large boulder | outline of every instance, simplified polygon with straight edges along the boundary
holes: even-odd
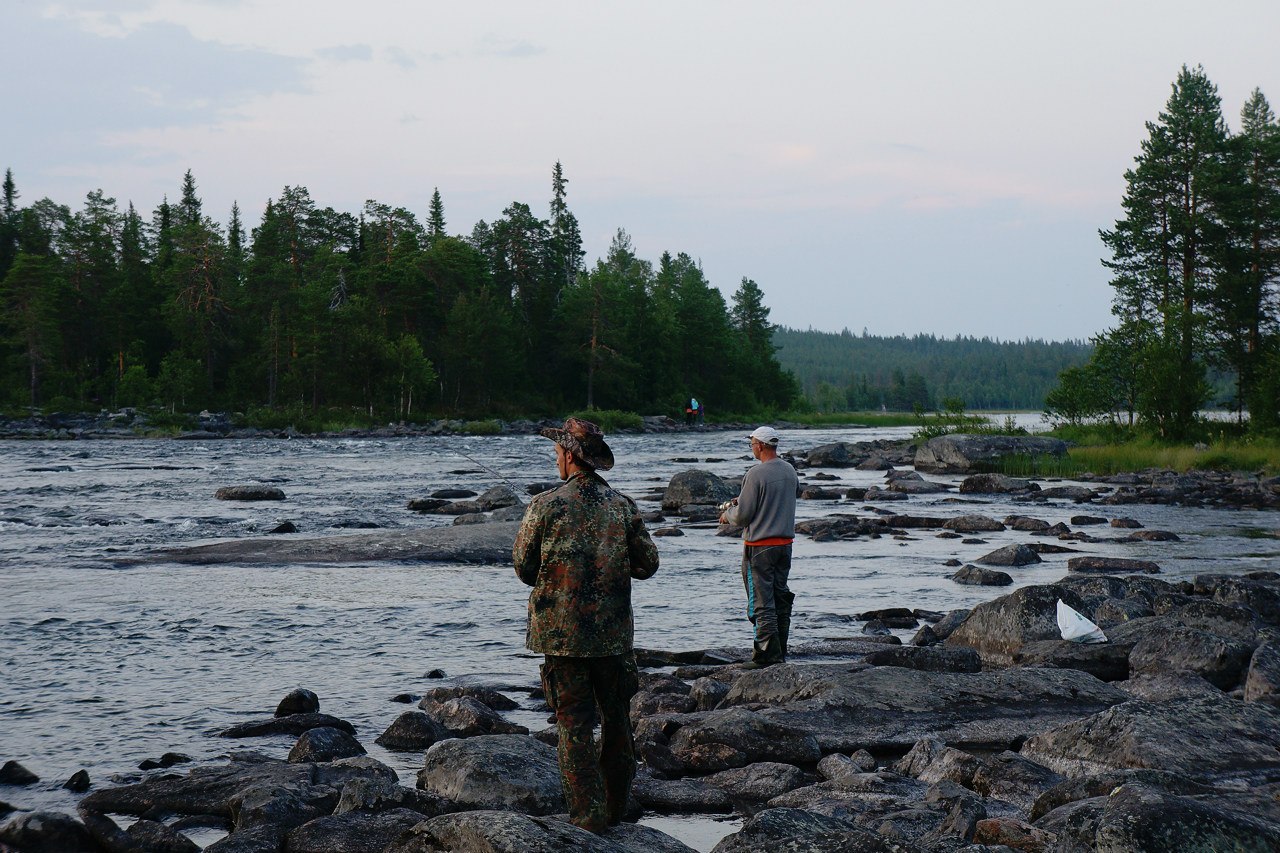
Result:
[[[1280,707],[1280,644],[1272,642],[1260,645],[1254,652],[1251,658],[1244,688],[1244,701],[1262,701]]]
[[[451,736],[461,738],[479,735],[512,734],[528,734],[528,728],[508,721],[487,705],[470,696],[461,696],[439,703],[429,703],[424,700],[420,705],[424,712],[448,731]]]
[[[1135,559],[1107,557],[1099,556],[1070,557],[1067,562],[1068,571],[1082,573],[1135,573],[1156,574],[1162,571],[1156,562]]]
[[[977,650],[985,662],[997,665],[1013,664],[1013,657],[1024,644],[1042,640],[1061,639],[1057,618],[1057,603],[1059,599],[1077,610],[1084,610],[1085,606],[1079,594],[1063,585],[1035,585],[1021,588],[1009,594],[975,606],[964,621],[944,641],[949,645],[968,646]]]
[[[976,562],[986,565],[1006,567],[1018,567],[1042,562],[1038,553],[1028,545],[1022,544],[1010,544],[997,549],[977,559]]]
[[[692,853],[692,849],[667,835],[651,828],[634,824],[622,824],[610,829],[607,837],[598,836],[560,819],[530,816],[508,811],[479,810],[440,816],[421,822],[385,849],[384,853],[531,853],[563,853],[568,850],[586,853]]]
[[[690,504],[717,505],[728,500],[736,495],[737,491],[718,476],[708,471],[695,469],[677,473],[670,481],[662,497],[662,509],[673,511]]]
[[[979,750],[1001,750],[1015,747],[1020,740],[1045,728],[1095,713],[1130,698],[1123,692],[1079,671],[1046,669],[1017,669],[972,673],[933,672],[887,666],[845,672],[831,667],[783,665],[761,670],[791,669],[795,674],[788,679],[782,674],[769,680],[740,677],[714,714],[736,704],[762,708],[756,714],[815,736],[822,753],[867,750],[875,754],[907,750],[922,737],[935,736],[957,746]],[[685,715],[696,720],[704,715]]]
[[[435,744],[426,752],[423,769],[418,773],[417,786],[423,790],[474,809],[509,809],[537,815],[555,814],[566,810],[555,750],[531,736],[504,734],[445,740]]]
[[[81,800],[81,807],[97,812],[141,815],[156,812],[196,815],[231,816],[231,801],[251,787],[310,783],[313,771],[312,765],[273,760],[234,760],[226,765],[193,768],[186,776],[156,776],[135,784],[97,790]]]
[[[790,853],[890,853],[894,848],[887,840],[848,821],[794,808],[771,808],[757,814],[748,820],[739,831],[726,837],[712,849],[712,853],[757,853],[768,850]]]
[[[952,434],[931,439],[917,448],[914,464],[916,469],[928,473],[959,474],[979,473],[998,466],[1001,460],[1010,457],[1065,457],[1068,444],[1062,440],[1042,437]]]
[[[1028,739],[1021,749],[1021,755],[1069,777],[1095,775],[1112,770],[1138,768],[1167,770],[1194,780],[1246,785],[1259,779],[1269,780],[1280,774],[1280,708],[1206,695],[1163,702],[1129,701],[1083,719],[1049,729]]]
[[[83,823],[68,815],[49,811],[36,811],[20,815],[0,828],[0,849],[5,845],[23,853],[96,853],[101,850]]]
[[[1136,644],[1129,656],[1130,667],[1133,674],[1154,674],[1173,671],[1188,671],[1196,674],[1223,690],[1230,690],[1240,682],[1248,666],[1255,647],[1192,628],[1175,627],[1166,631],[1150,634]]]
[[[410,711],[401,714],[374,742],[391,751],[424,751],[435,743],[453,736],[441,723],[423,711]]]
[[[424,814],[406,809],[399,808],[377,813],[350,812],[319,817],[291,830],[286,837],[287,853],[380,853],[391,843],[425,819]]]
[[[800,729],[776,722],[744,708],[730,708],[706,713],[697,721],[681,727],[670,739],[671,751],[684,766],[698,773],[713,772],[760,762],[779,762],[793,764],[816,764],[821,755],[817,741],[812,735]]]
[[[1178,795],[1140,784],[1125,784],[1108,795],[1094,838],[1094,848],[1101,853],[1128,853],[1132,851],[1150,851],[1154,853],[1193,853],[1230,850],[1239,853],[1260,853],[1280,849],[1280,823],[1273,808],[1270,812],[1248,813],[1224,807],[1217,798],[1206,799]]]
[[[1040,487],[1036,484],[1029,480],[1012,478],[998,473],[983,473],[969,476],[962,481],[959,488],[961,494],[1004,494],[1031,491],[1038,491]]]
[[[310,762],[325,762],[362,755],[367,752],[354,736],[340,729],[324,727],[320,727],[303,732],[288,755],[288,760],[293,763]]]

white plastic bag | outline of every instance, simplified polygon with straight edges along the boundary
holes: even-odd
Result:
[[[1107,642],[1107,638],[1097,625],[1059,599],[1057,603],[1057,619],[1062,638],[1066,640],[1081,643],[1100,643]]]

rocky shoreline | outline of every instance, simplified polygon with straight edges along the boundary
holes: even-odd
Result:
[[[745,822],[715,846],[717,853],[744,851],[950,853],[954,851],[1188,851],[1280,849],[1280,572],[1229,575],[1207,570],[1189,580],[1165,581],[1156,562],[1084,555],[1068,559],[1066,576],[946,613],[899,607],[858,614],[863,633],[799,644],[784,665],[743,671],[746,649],[637,649],[643,680],[631,707],[641,765],[630,815],[737,816]],[[391,700],[415,707],[387,714],[382,733],[359,731],[308,690],[293,691],[274,711],[217,733],[235,745],[224,762],[182,769],[187,757],[171,751],[107,786],[79,772],[63,785],[83,795],[75,815],[16,809],[3,803],[39,779],[14,761],[0,768],[0,831],[0,851],[195,851],[198,836],[216,853],[417,853],[421,851],[686,851],[692,848],[654,828],[629,822],[599,838],[568,825],[555,762],[555,727],[529,724],[549,714],[539,686],[432,672]],[[957,484],[930,481],[911,468],[916,448],[892,441],[818,447],[794,454],[806,500],[832,501],[835,512],[801,523],[796,532],[817,542],[920,535],[961,539],[1012,529],[1024,538],[956,568],[955,583],[1008,585],[1011,570],[1085,542],[1177,542],[1176,532],[1149,529],[1103,508],[1127,503],[1107,498],[1159,487],[1135,474],[1077,486],[973,473]],[[496,564],[508,559],[518,498],[497,488],[480,496],[456,493],[424,499],[418,510],[456,517],[455,525],[423,531],[372,534],[309,540],[256,539],[157,553],[157,559],[189,562],[322,560],[429,559],[432,553]],[[714,525],[714,507],[738,487],[706,471],[687,470],[647,497],[662,504],[649,522]],[[911,496],[949,491],[968,496],[999,494],[1027,503],[1027,513],[995,519],[963,506],[946,516],[898,511]],[[1061,601],[1099,624],[1109,642],[1083,645],[1061,639],[1056,612]],[[1240,475],[1215,481],[1221,494],[1270,499],[1280,483]],[[380,748],[422,757],[413,781],[367,754],[362,739],[373,737]],[[824,467],[885,471],[880,487],[838,491]],[[1047,502],[1080,503],[1081,513],[1053,526],[1033,513]],[[240,748],[264,738],[263,751]]]
[[[637,651],[646,669],[631,707],[641,765],[631,814],[740,815],[746,823],[714,847],[720,853],[776,848],[791,851],[1145,851],[1274,850],[1280,847],[1280,573],[1259,572],[1241,576],[1205,574],[1176,584],[1145,576],[1070,575],[1057,583],[1025,587],[962,612],[907,615],[925,623],[909,644],[892,636],[856,637],[799,645],[787,663],[756,671],[742,670],[743,650]],[[411,783],[366,753],[353,726],[324,712],[311,691],[293,691],[271,715],[219,733],[238,742],[283,734],[296,739],[286,758],[233,749],[225,763],[174,773],[175,754],[127,784],[91,788],[73,816],[48,812],[18,813],[0,831],[0,851],[198,851],[182,833],[197,828],[227,834],[206,850],[302,853],[424,853],[428,851],[685,851],[691,848],[651,827],[628,823],[598,838],[568,825],[556,767],[554,726],[533,733],[503,716],[514,709],[549,714],[538,685],[461,681],[395,697],[417,706],[390,720],[376,742],[390,750],[422,753],[422,768]],[[1080,645],[1060,639],[1054,610],[1059,599],[1095,619],[1109,635],[1107,644]],[[33,784],[35,775],[10,761],[0,774],[8,784]]]
[[[402,423],[373,428],[358,428],[311,433],[301,432],[291,427],[278,429],[237,425],[235,416],[229,413],[203,411],[196,416],[192,428],[177,429],[153,424],[144,412],[126,407],[118,412],[34,414],[22,419],[0,419],[0,439],[53,440],[123,440],[145,438],[167,438],[178,440],[338,438],[388,438],[474,434],[469,421],[461,419],[439,419],[421,423]],[[667,416],[643,416],[641,428],[618,430],[624,433],[714,432],[730,430],[750,431],[756,424],[724,422],[711,424],[685,425]],[[560,426],[559,420],[492,420],[483,422],[496,424],[499,435],[535,434],[542,426]],[[786,422],[786,429],[795,430],[824,428]]]

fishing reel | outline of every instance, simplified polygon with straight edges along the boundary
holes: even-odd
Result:
[[[718,505],[717,508],[721,514],[727,511],[731,508],[736,505],[736,499],[731,499]]]

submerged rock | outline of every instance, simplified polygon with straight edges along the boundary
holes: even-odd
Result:
[[[219,488],[215,493],[215,499],[229,501],[277,501],[284,500],[285,496],[282,490],[278,487],[261,485],[245,485]]]

